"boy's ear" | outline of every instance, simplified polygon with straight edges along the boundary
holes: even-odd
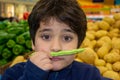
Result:
[[[32,42],[32,49],[35,50],[35,45],[33,44],[33,40]]]

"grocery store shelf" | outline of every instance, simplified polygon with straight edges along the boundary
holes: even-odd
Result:
[[[101,20],[105,17],[109,17],[113,18],[113,15],[87,15],[87,19],[96,20]]]
[[[11,3],[25,4],[32,5],[36,3],[37,0],[0,0],[0,2]]]

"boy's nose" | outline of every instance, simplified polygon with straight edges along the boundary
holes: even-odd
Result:
[[[54,39],[51,44],[51,51],[58,52],[56,51],[61,51],[62,47],[60,40],[61,39]]]

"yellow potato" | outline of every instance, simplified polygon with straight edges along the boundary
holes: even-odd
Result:
[[[91,30],[97,31],[99,29],[98,25],[93,23],[94,22],[88,22],[87,25],[87,30],[90,31],[88,30],[92,31]]]
[[[94,61],[95,66],[103,66],[107,63],[102,59],[95,59],[95,63]]]
[[[112,25],[116,22],[115,21],[113,18],[109,17],[105,17],[104,16],[103,21],[105,21],[111,25]]]
[[[75,58],[75,61],[82,62],[84,62],[79,58]]]
[[[101,21],[98,23],[98,27],[103,30],[107,30],[111,27],[110,26],[106,21]]]
[[[22,62],[26,61],[25,60],[24,56],[17,56],[13,61],[11,65],[9,66],[11,67],[18,63]]]
[[[81,47],[92,47],[91,44],[91,43],[90,39],[87,38],[86,37],[81,45]]]
[[[109,33],[105,30],[100,30],[96,32],[95,35],[96,38],[100,38],[107,35]]]
[[[119,55],[120,51],[120,50],[115,48],[111,48],[113,49],[109,52],[112,53],[118,53]]]
[[[78,58],[79,58],[84,62],[90,64],[94,65],[92,64],[94,64],[94,60],[97,58],[96,54],[93,49],[89,48],[85,48],[85,51],[82,52],[78,54]]]
[[[104,43],[103,46],[98,49],[97,54],[99,58],[103,58],[107,53],[108,55],[108,53],[110,50],[112,45],[110,44],[112,43]]]
[[[111,43],[112,45],[112,39],[111,41],[110,37],[106,36],[101,37],[98,41],[97,39],[96,46],[100,47],[105,43]]]
[[[96,40],[92,40],[91,43],[91,48],[94,49],[96,45],[97,41]]]
[[[118,73],[114,71],[105,71],[107,72],[103,73],[103,77],[109,78],[115,80],[120,80],[120,77]]]
[[[119,34],[120,30],[117,28],[112,27],[108,33],[108,35],[110,38],[119,37],[120,35]]]
[[[112,68],[112,64],[108,63],[106,63],[105,67],[109,70],[114,70]]]
[[[117,28],[111,27],[110,31],[109,32],[115,33],[119,34],[119,29]]]
[[[92,30],[88,31],[87,32],[95,36],[96,31],[90,31]]]
[[[96,66],[99,70],[101,75],[108,70],[105,66]]]
[[[120,20],[120,13],[115,13],[113,16],[113,17],[116,21],[119,20]]]
[[[120,20],[119,20],[115,22],[114,27],[120,29]]]
[[[96,37],[92,34],[88,32],[86,32],[86,37],[91,40],[94,40],[95,38]]]
[[[112,41],[113,48],[120,49],[120,38],[113,38]]]
[[[104,60],[109,63],[113,63],[119,61],[120,59],[120,55],[117,53],[108,53],[110,54],[106,54],[104,57]]]
[[[119,70],[120,72],[120,61],[116,62],[112,65],[113,70],[118,72]]]
[[[120,77],[120,72],[118,72],[118,73]]]

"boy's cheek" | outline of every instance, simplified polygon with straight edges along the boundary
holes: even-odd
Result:
[[[49,53],[50,53],[50,50],[42,46],[41,47],[39,46],[33,46],[33,50],[37,52],[42,51]]]

